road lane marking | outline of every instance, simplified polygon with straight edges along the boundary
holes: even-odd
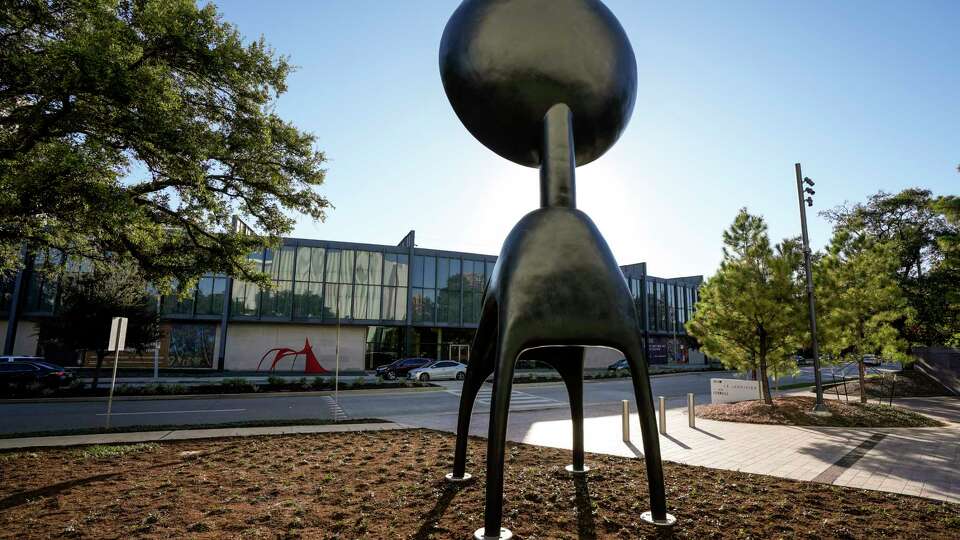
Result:
[[[163,414],[184,414],[207,413],[243,412],[248,409],[224,409],[202,410],[167,411],[156,411],[134,412],[113,412],[110,416],[127,415],[140,415]],[[107,413],[97,413],[96,416],[107,416]]]
[[[567,403],[545,397],[526,393],[515,390],[512,390],[510,400],[510,410],[535,410],[545,408],[550,408],[567,405]],[[492,388],[485,386],[478,391],[476,402],[485,405],[490,405],[492,398]],[[446,392],[459,397],[463,391],[459,388],[447,389]]]
[[[340,421],[348,419],[349,417],[339,404],[333,397],[329,396],[324,396],[324,400],[326,400],[328,409],[329,412],[335,421]]]

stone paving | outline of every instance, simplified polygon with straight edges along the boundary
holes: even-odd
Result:
[[[960,401],[955,398],[915,398],[910,400],[899,400],[898,404],[936,412],[930,415],[952,423],[942,428],[823,428],[745,424],[697,419],[695,428],[689,428],[686,408],[682,400],[667,402],[667,435],[659,435],[662,455],[665,460],[693,465],[811,481],[825,481],[839,485],[908,494],[960,503]],[[620,404],[604,404],[585,407],[585,451],[631,457],[642,457],[642,443],[638,417],[634,411],[630,419],[630,442],[622,442]],[[511,411],[507,437],[512,441],[558,448],[570,448],[572,439],[568,408]],[[409,425],[455,432],[456,414],[394,417],[389,419]],[[471,435],[486,437],[488,428],[488,415],[485,406],[476,407],[472,420]]]

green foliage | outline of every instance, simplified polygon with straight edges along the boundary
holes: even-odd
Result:
[[[222,20],[212,3],[202,7],[190,0],[141,1],[101,0],[23,1],[3,2],[0,13],[0,272],[21,264],[17,254],[24,242],[39,250],[50,248],[109,265],[117,258],[135,262],[147,280],[166,290],[175,280],[187,286],[205,272],[223,272],[266,283],[267,277],[253,270],[245,256],[265,244],[273,244],[293,227],[292,210],[321,220],[329,202],[313,190],[324,180],[324,154],[313,148],[314,138],[275,115],[275,101],[285,90],[291,66],[261,39],[245,44],[237,29]],[[246,219],[259,234],[243,235],[230,228],[233,214]]]
[[[155,343],[161,338],[160,320],[156,310],[155,297],[148,293],[148,287],[136,271],[118,266],[112,272],[103,271],[62,278],[61,298],[57,316],[38,319],[37,323],[39,342],[46,344],[55,344],[67,350],[95,351],[101,360],[106,351],[112,318],[118,316],[129,318],[126,339],[126,346],[141,352]]]
[[[762,217],[750,215],[746,209],[741,209],[730,229],[723,233],[723,259],[717,273],[703,284],[700,291],[700,299],[693,317],[687,324],[687,331],[701,342],[705,352],[720,359],[729,368],[743,370],[758,369],[766,402],[771,403],[767,376],[768,369],[778,373],[788,373],[796,367],[789,355],[800,344],[803,333],[802,288],[798,273],[802,263],[802,251],[796,240],[787,239],[774,247],[770,245],[766,224]]]
[[[221,381],[221,386],[224,393],[248,393],[257,391],[255,385],[254,385],[244,378],[226,378]]]
[[[834,244],[855,244],[861,241],[871,245],[883,244],[892,261],[884,262],[884,267],[901,291],[912,310],[912,316],[908,323],[906,317],[895,324],[899,333],[910,343],[936,344],[949,342],[960,333],[960,266],[958,262],[957,241],[960,231],[956,197],[934,197],[930,191],[913,188],[894,194],[880,192],[870,197],[867,202],[839,207],[823,213],[834,225]]]
[[[911,311],[904,295],[893,276],[897,260],[895,247],[888,243],[874,243],[862,239],[851,242],[832,244],[827,255],[820,260],[817,270],[822,340],[822,348],[838,359],[857,360],[864,354],[879,354],[885,358],[907,361],[907,344],[898,331],[896,324],[911,317]],[[841,238],[834,238],[834,242],[841,242]]]

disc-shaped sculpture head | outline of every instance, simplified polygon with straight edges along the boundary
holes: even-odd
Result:
[[[599,0],[464,0],[447,23],[440,46],[440,71],[446,93],[457,115],[469,131],[483,144],[501,156],[526,166],[539,166],[543,116],[552,105],[563,102],[572,110],[577,166],[589,163],[604,153],[616,142],[631,116],[636,94],[636,61],[628,38],[614,15]]]

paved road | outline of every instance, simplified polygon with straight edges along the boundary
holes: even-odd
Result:
[[[354,418],[454,413],[458,410],[460,382],[447,382],[442,390],[421,392],[402,391],[379,393],[342,392],[339,397],[340,413],[331,397],[295,395],[275,397],[253,397],[132,401],[114,401],[112,422],[113,426],[156,425],[190,425],[259,420],[329,419],[339,414]],[[71,402],[0,404],[0,433],[16,433],[97,427],[105,424],[106,403],[102,401]],[[709,378],[737,376],[731,373],[708,372],[653,377],[652,382],[654,396],[667,396],[669,408],[684,406],[687,392],[693,392],[699,404],[709,401]],[[542,385],[517,386],[511,399],[511,410],[531,410],[567,407],[566,389],[558,382]],[[616,403],[628,398],[635,411],[630,378],[586,382],[584,388],[584,399],[587,406]],[[478,397],[474,412],[481,413],[488,411],[490,387],[488,383]],[[805,366],[797,377],[783,380],[781,384],[813,380],[812,368]],[[825,374],[824,381],[829,382],[831,377]]]
[[[112,426],[153,425],[189,425],[255,420],[332,419],[337,406],[330,396],[292,396],[194,399],[173,399],[138,401],[114,401]],[[445,382],[443,389],[432,391],[401,391],[378,393],[341,392],[339,398],[341,410],[349,418],[359,418],[456,412],[459,404],[460,382]],[[0,404],[0,434],[97,427],[105,424],[106,403],[102,401]],[[719,375],[715,372],[663,376],[655,377],[652,381],[654,395],[672,396],[669,404],[679,406],[688,392],[695,392],[699,403],[709,399],[709,379]],[[567,407],[566,389],[559,383],[517,386],[512,397],[512,410],[524,410]],[[630,379],[616,379],[585,383],[584,399],[587,405],[619,402],[624,399],[634,400]],[[490,388],[488,383],[479,395],[475,412],[484,412],[488,409]]]

